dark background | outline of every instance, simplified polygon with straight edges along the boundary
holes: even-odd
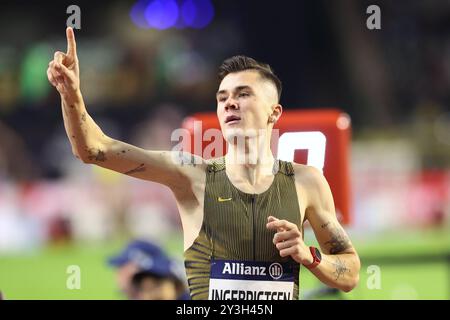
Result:
[[[214,94],[218,84],[216,77],[217,68],[224,59],[235,54],[245,54],[270,64],[282,80],[284,87],[281,102],[284,108],[308,108],[337,107],[349,113],[352,119],[355,135],[366,132],[391,131],[395,135],[408,133],[414,123],[430,116],[431,121],[448,111],[450,86],[449,38],[450,30],[450,7],[446,1],[376,1],[323,1],[213,1],[215,15],[213,21],[204,29],[141,30],[125,19],[134,1],[79,2],[7,1],[0,3],[0,63],[1,121],[14,130],[30,151],[30,155],[39,166],[33,169],[35,177],[51,177],[63,174],[40,159],[48,137],[62,131],[58,94],[46,84],[43,60],[51,60],[54,50],[66,50],[64,29],[67,17],[66,8],[71,4],[77,4],[81,10],[81,30],[76,30],[82,78],[82,88],[91,87],[93,94],[84,94],[89,112],[101,122],[110,123],[117,138],[132,139],[132,129],[144,118],[161,114],[160,105],[166,103],[174,105],[182,117],[198,111],[215,111]],[[172,82],[178,73],[164,74],[164,54],[154,52],[175,38],[184,41],[184,49],[199,56],[203,64],[203,76],[199,81],[175,86]],[[382,15],[382,30],[368,30],[366,26],[366,7],[372,4],[380,5]],[[448,163],[448,153],[442,154],[439,144],[426,154],[426,167],[441,167]],[[131,77],[140,84],[128,96],[118,99],[114,95]],[[34,94],[24,84],[28,72],[39,74],[41,78],[31,77],[32,81],[39,81],[42,93]],[[44,44],[36,65],[30,61],[29,52]],[[101,53],[113,57],[108,65],[95,69],[102,62]],[[138,32],[142,41],[126,41],[126,34]],[[91,70],[98,76],[83,80],[86,70]],[[195,60],[187,61],[190,71],[195,70]],[[96,94],[95,85],[107,85]],[[113,14],[122,11],[121,19]],[[169,52],[177,54],[175,45]]]

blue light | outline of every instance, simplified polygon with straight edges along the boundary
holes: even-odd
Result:
[[[179,29],[183,29],[187,27],[198,29],[206,27],[212,20],[214,16],[214,8],[210,0],[138,0],[132,7],[130,11],[130,17],[134,24],[141,28],[147,29],[152,28],[164,30],[173,27]]]
[[[206,27],[212,20],[214,16],[214,9],[210,1],[211,0],[186,0],[182,5],[181,10],[181,14],[186,24],[191,27],[198,29]]]
[[[176,1],[172,0],[155,0],[150,2],[146,9],[144,14],[148,24],[154,28],[163,30],[172,27],[176,24],[179,14],[179,9]]]
[[[150,27],[149,26],[144,16],[144,13],[146,8],[149,1],[150,0],[139,0],[139,1],[135,3],[131,9],[130,14],[131,19],[135,25],[139,27],[144,29],[148,29]]]

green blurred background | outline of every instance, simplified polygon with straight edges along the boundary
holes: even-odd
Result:
[[[301,272],[301,298],[318,299],[450,299],[450,254],[449,249],[450,235],[445,229],[417,233],[381,234],[374,239],[368,240],[353,239],[361,258],[362,265],[359,286],[349,293],[341,292],[337,293],[323,292],[324,287],[304,267]],[[7,299],[123,299],[115,284],[115,276],[113,270],[106,266],[106,259],[120,250],[124,244],[121,240],[108,245],[94,246],[86,244],[52,246],[29,255],[11,256],[2,256],[0,267],[0,282]],[[70,290],[65,286],[68,278],[67,269],[69,265],[78,265],[81,271],[81,288]],[[182,239],[175,234],[166,245],[167,251],[174,257],[179,258],[182,251]],[[380,288],[371,287],[373,274],[368,267],[374,264],[380,268]],[[313,241],[311,233],[307,233],[306,241]]]

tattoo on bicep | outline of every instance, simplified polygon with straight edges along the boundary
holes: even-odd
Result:
[[[129,175],[134,173],[141,172],[145,171],[146,169],[143,163],[141,164],[137,167],[131,170],[124,173],[125,174]]]
[[[342,252],[351,247],[350,241],[348,237],[345,233],[341,228],[335,227],[330,230],[331,234],[331,238],[329,241],[325,242],[325,244],[330,246],[330,253],[333,254],[337,254]]]
[[[336,261],[331,263],[335,266],[335,271],[332,273],[336,276],[335,280],[338,280],[341,276],[344,277],[345,275],[345,273],[349,273],[350,271],[350,269],[346,267],[345,261],[342,260],[338,257],[336,257]]]

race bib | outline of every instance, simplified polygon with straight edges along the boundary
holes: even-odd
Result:
[[[292,264],[286,263],[225,260],[212,260],[209,287],[209,300],[293,300],[294,280]]]

